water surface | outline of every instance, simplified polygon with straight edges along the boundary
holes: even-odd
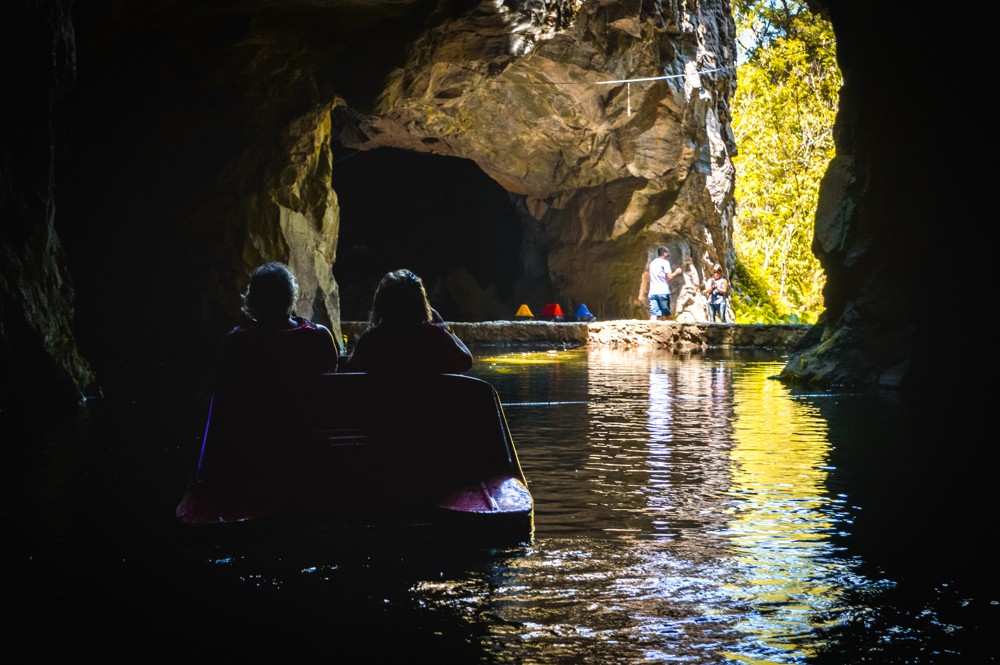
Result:
[[[482,347],[471,373],[492,383],[499,393],[536,506],[534,541],[494,548],[411,532],[305,533],[273,542],[192,540],[172,515],[196,456],[206,396],[180,392],[128,404],[95,405],[39,424],[32,447],[5,446],[5,517],[16,537],[6,545],[5,604],[18,609],[11,636],[68,635],[82,653],[118,654],[124,634],[141,641],[141,655],[212,653],[224,658],[273,656],[310,661],[381,662],[419,654],[444,663],[912,663],[994,662],[991,651],[973,658],[973,646],[1000,616],[994,573],[982,550],[985,509],[976,485],[960,478],[967,461],[927,455],[929,434],[939,421],[915,410],[895,392],[824,393],[791,389],[772,379],[785,362],[776,352],[744,351],[690,355],[634,350],[518,350]],[[44,640],[33,642],[41,652],[57,646]]]

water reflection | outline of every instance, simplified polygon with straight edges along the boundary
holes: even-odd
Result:
[[[387,655],[431,654],[441,663],[909,663],[962,662],[975,631],[999,625],[992,564],[977,572],[969,563],[991,551],[981,543],[993,523],[974,510],[984,504],[964,469],[939,452],[939,436],[955,427],[944,417],[931,429],[893,396],[802,394],[768,378],[785,364],[774,352],[746,351],[690,356],[647,350],[476,351],[473,373],[497,387],[536,506],[534,543],[497,550],[408,534],[302,533],[296,538],[194,543],[179,531],[172,513],[194,459],[204,412],[162,395],[145,408],[131,404],[93,410],[85,421],[48,429],[34,444],[5,449],[5,513],[15,517],[4,597],[21,610],[15,627],[72,636],[76,645],[99,649],[108,624],[182,655],[207,640],[232,659],[273,654],[292,660],[334,660],[351,651],[360,663]],[[150,622],[152,608],[169,620]]]
[[[735,600],[752,604],[757,610],[739,622],[739,630],[756,635],[769,648],[801,656],[814,656],[819,616],[838,605],[843,583],[854,583],[849,565],[835,557],[830,537],[842,515],[837,513],[837,501],[827,495],[825,484],[828,473],[829,444],[826,425],[816,409],[805,403],[791,399],[786,387],[766,378],[778,368],[763,364],[741,373],[734,386],[734,409],[731,502],[733,518],[725,532],[735,566],[728,587]]]
[[[827,422],[813,399],[797,397],[771,377],[785,364],[782,358],[764,353],[687,357],[641,350],[572,351],[491,357],[477,369],[500,392],[536,502],[536,543],[531,552],[504,564],[505,586],[492,592],[494,604],[503,608],[498,653],[537,662],[717,662],[800,663],[839,649],[830,636],[862,615],[869,630],[874,624],[870,609],[844,599],[849,590],[855,603],[866,603],[893,584],[890,580],[865,578],[856,559],[845,556],[833,538],[850,529],[853,518],[843,496],[829,492],[831,445]],[[469,600],[482,592],[464,580],[448,584],[449,594]]]

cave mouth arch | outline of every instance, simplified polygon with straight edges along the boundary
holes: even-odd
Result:
[[[337,195],[340,209],[340,225],[336,260],[332,270],[339,286],[342,321],[362,321],[368,317],[372,295],[380,277],[392,269],[409,268],[423,279],[433,305],[447,321],[474,321],[512,318],[516,312],[519,286],[523,279],[521,219],[514,198],[470,160],[385,147],[364,151],[335,148],[331,186]]]

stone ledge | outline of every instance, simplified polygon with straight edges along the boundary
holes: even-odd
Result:
[[[754,348],[789,348],[797,344],[812,326],[807,324],[789,325],[749,324],[687,323],[666,321],[618,320],[585,323],[575,322],[521,321],[449,322],[451,328],[466,344],[498,345],[541,344],[567,346],[612,347],[627,348],[640,346],[686,350],[747,347]],[[352,345],[367,324],[363,322],[342,322],[341,329],[348,337],[348,343]]]

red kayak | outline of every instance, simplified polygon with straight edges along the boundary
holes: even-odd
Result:
[[[289,522],[326,526],[428,525],[501,540],[530,540],[533,536],[533,500],[519,462],[499,397],[490,383],[463,375],[391,376],[357,373],[323,374],[293,388],[281,390],[230,389],[213,395],[197,467],[175,512],[180,522],[204,529],[216,525]]]

